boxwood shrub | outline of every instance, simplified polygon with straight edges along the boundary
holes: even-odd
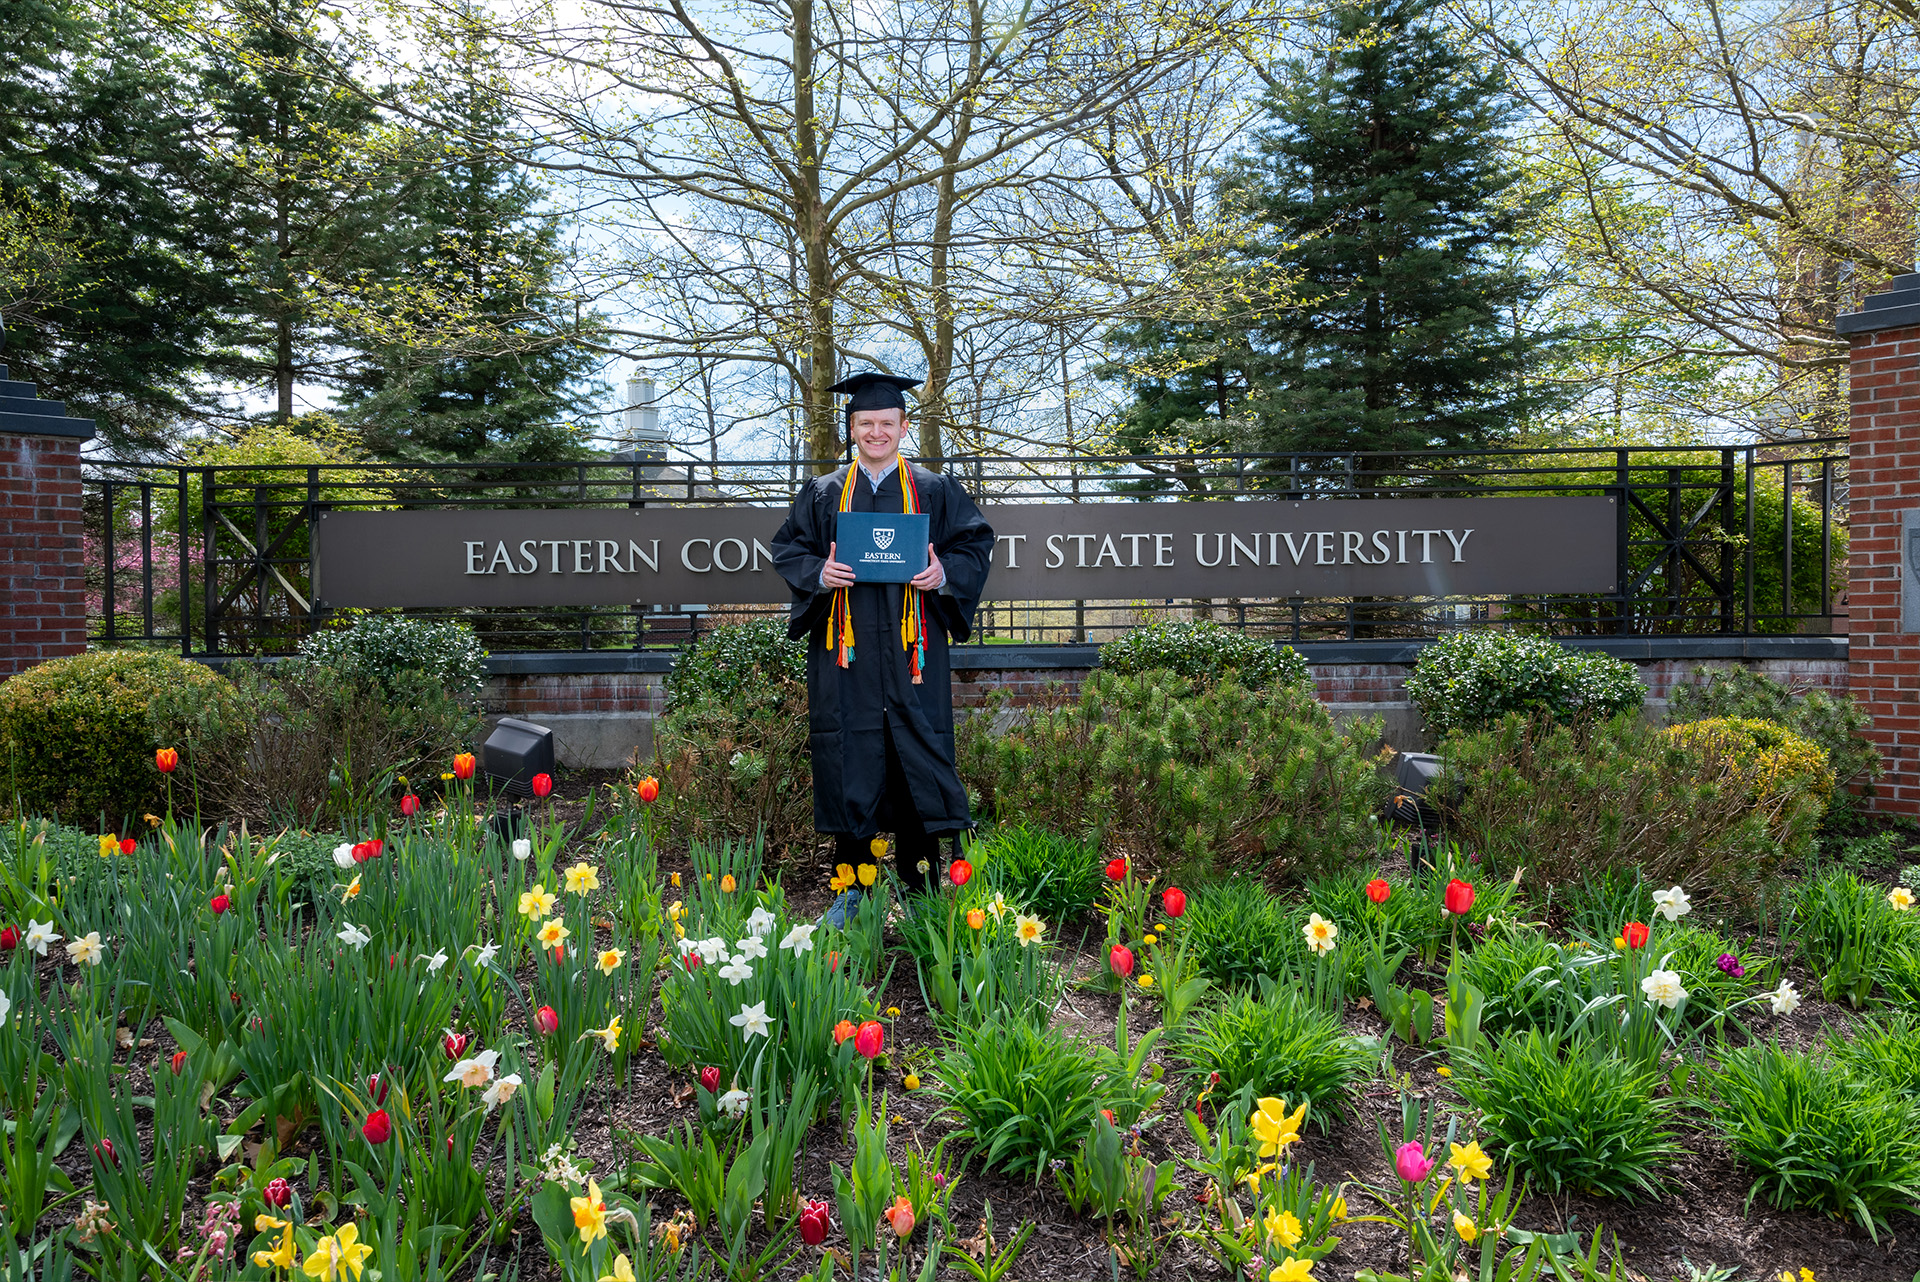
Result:
[[[1232,674],[1240,683],[1254,689],[1283,684],[1312,688],[1307,660],[1291,648],[1206,620],[1164,621],[1141,627],[1099,647],[1100,667],[1122,675],[1137,675],[1154,670],[1165,670],[1196,681],[1211,682]]]
[[[1603,719],[1641,706],[1647,694],[1632,664],[1598,653],[1575,650],[1542,636],[1494,631],[1463,631],[1450,634],[1422,651],[1405,686],[1436,738],[1483,730],[1511,714],[1542,715],[1556,721]]]

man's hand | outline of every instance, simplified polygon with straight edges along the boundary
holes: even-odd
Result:
[[[829,555],[821,570],[820,580],[823,588],[835,589],[853,585],[855,581],[855,574],[853,566],[836,561],[837,542],[830,544]]]
[[[946,574],[932,544],[928,544],[928,567],[910,581],[910,586],[916,589],[927,591],[936,590],[943,586],[946,580]]]

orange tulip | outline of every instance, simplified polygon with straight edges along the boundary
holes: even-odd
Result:
[[[475,754],[463,752],[456,755],[453,762],[455,778],[463,781],[471,780],[475,774],[477,763]]]
[[[155,754],[155,765],[163,773],[172,773],[177,767],[179,763],[179,756],[177,749],[169,748],[159,748]]]

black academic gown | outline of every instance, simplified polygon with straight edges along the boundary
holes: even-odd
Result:
[[[772,545],[775,566],[793,590],[789,636],[807,639],[810,739],[816,830],[862,838],[913,827],[895,808],[909,802],[928,833],[954,832],[972,825],[966,794],[955,767],[948,641],[965,642],[989,571],[994,535],[975,504],[956,481],[905,462],[911,466],[932,542],[947,574],[944,590],[924,594],[927,639],[922,683],[913,684],[900,630],[904,584],[857,583],[848,591],[856,645],[848,668],[840,668],[826,635],[833,593],[820,585],[820,574],[832,542],[846,468],[810,481],[800,492]],[[901,482],[897,469],[875,491],[864,475],[856,475],[851,507],[856,512],[901,512]],[[891,797],[885,786],[889,738],[911,797]]]

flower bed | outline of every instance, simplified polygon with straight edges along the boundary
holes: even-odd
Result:
[[[1776,890],[1765,924],[1705,887],[1651,886],[1615,875],[1548,892],[1454,852],[1419,874],[1390,845],[1355,850],[1349,867],[1277,894],[1249,880],[1167,885],[1119,854],[1025,828],[989,833],[929,894],[901,903],[884,841],[860,865],[769,868],[752,841],[679,842],[650,779],[539,781],[523,827],[496,827],[463,754],[437,796],[396,798],[392,813],[354,834],[264,836],[158,816],[135,832],[98,833],[18,820],[0,840],[0,1248],[44,1277],[250,1277],[797,1278],[805,1276],[1334,1278],[1615,1276],[1762,1278],[1810,1268],[1819,1279],[1911,1277],[1920,1264],[1910,1220],[1920,1177],[1920,935],[1908,890],[1838,867]],[[818,921],[837,889],[868,896],[845,929]]]

